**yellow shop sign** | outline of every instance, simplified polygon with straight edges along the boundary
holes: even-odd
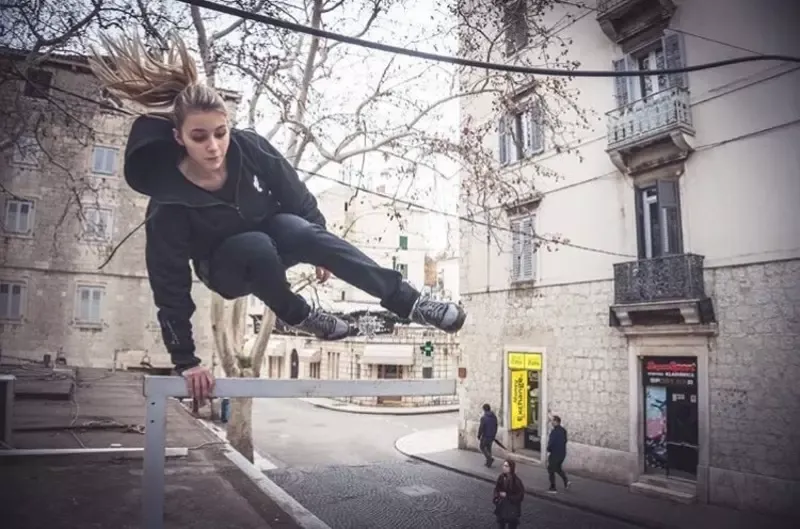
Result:
[[[542,357],[541,353],[532,353],[510,352],[508,354],[508,368],[511,370],[525,370],[542,371]]]

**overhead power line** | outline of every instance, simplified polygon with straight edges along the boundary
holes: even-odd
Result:
[[[670,69],[638,71],[576,70],[537,68],[479,61],[464,58],[406,49],[401,47],[366,40],[315,28],[265,15],[251,12],[205,0],[177,0],[179,2],[252,21],[261,23],[295,32],[332,40],[360,47],[432,61],[490,70],[545,76],[584,77],[601,77],[605,78],[622,77],[635,77],[686,73],[723,67],[742,63],[764,61],[775,61],[800,63],[800,57],[781,55],[754,55]]]

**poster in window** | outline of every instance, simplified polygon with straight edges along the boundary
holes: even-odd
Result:
[[[510,399],[511,429],[516,430],[525,428],[528,423],[528,379],[527,372],[523,370],[511,371],[510,382]]]

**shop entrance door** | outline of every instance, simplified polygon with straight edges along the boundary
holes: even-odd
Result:
[[[528,424],[525,429],[524,446],[525,449],[540,453],[541,451],[541,428],[539,416],[540,371],[527,370],[528,390]]]
[[[697,363],[694,357],[683,358],[673,357],[651,357],[643,359],[644,399],[644,456],[646,473],[691,479],[695,479],[698,460],[698,418],[696,373]]]

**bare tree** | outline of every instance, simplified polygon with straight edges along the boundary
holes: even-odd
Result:
[[[443,160],[459,165],[466,211],[490,220],[497,205],[515,202],[535,192],[535,182],[521,178],[519,167],[500,168],[494,148],[498,116],[532,112],[553,149],[570,151],[569,131],[587,124],[586,115],[575,104],[568,78],[532,79],[528,76],[453,67],[373,52],[317,37],[291,33],[244,20],[221,16],[192,7],[190,11],[198,52],[210,83],[219,83],[224,79],[241,80],[246,87],[246,123],[254,128],[267,118],[275,123],[264,135],[283,146],[285,155],[306,179],[334,164],[346,167],[359,178],[370,171],[360,171],[358,165],[390,167],[397,184],[394,193],[406,193],[423,171],[435,179],[452,177],[440,168]],[[363,0],[349,3],[335,0],[260,1],[230,1],[249,11],[277,15],[317,29],[336,28],[336,32],[413,47],[458,34],[461,52],[491,60],[512,53],[517,63],[576,68],[579,63],[568,60],[569,42],[558,36],[558,29],[571,22],[570,16],[552,22],[547,16],[555,0],[514,0],[510,2],[455,2],[440,26],[411,25],[400,13],[412,7],[401,0]],[[229,307],[215,294],[211,316],[216,350],[226,376],[259,376],[275,317],[266,310],[255,346],[244,351],[246,299],[238,299]],[[252,460],[251,403],[244,398],[233,406],[229,435],[230,443]],[[442,121],[457,110],[453,105],[477,96],[492,98],[491,116],[483,123],[463,122],[454,131],[442,126]],[[516,126],[509,128],[517,148],[522,149],[523,139]],[[558,176],[537,166],[539,177]],[[526,22],[523,32],[518,24],[520,17]],[[438,83],[442,90],[425,89]]]

